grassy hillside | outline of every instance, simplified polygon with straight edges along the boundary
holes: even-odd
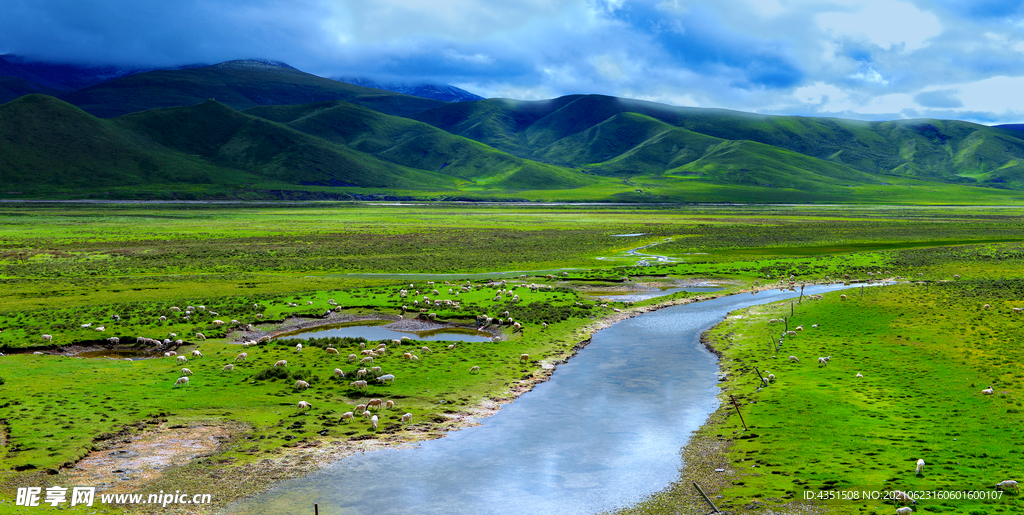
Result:
[[[523,102],[494,99],[439,107],[412,116],[452,133],[466,136],[519,156],[570,166],[592,165],[598,173],[644,172],[669,169],[696,158],[693,145],[706,149],[706,142],[687,141],[649,152],[650,140],[672,127],[723,140],[758,142],[823,160],[835,162],[866,173],[1016,189],[1024,188],[1024,144],[1017,130],[988,127],[961,121],[905,120],[890,122],[866,122],[840,119],[758,115],[718,109],[685,108],[597,95],[580,95],[539,102]],[[629,156],[629,166],[623,166],[622,158]]]
[[[154,108],[194,105],[211,98],[237,109],[244,109],[260,105],[299,104],[340,99],[392,114],[407,115],[444,104],[444,102],[353,85],[319,77],[290,68],[275,66],[246,66],[247,60],[194,69],[157,71],[133,75],[112,80],[65,95],[63,99],[94,115],[107,118]]]

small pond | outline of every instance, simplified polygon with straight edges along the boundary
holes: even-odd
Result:
[[[317,328],[304,332],[278,338],[278,340],[306,340],[312,338],[346,337],[353,338],[360,337],[370,341],[399,339],[405,337],[421,341],[447,341],[480,342],[490,341],[494,335],[485,331],[478,331],[471,329],[446,327],[422,331],[399,331],[388,329],[386,325],[367,325],[363,326],[349,326],[326,329]]]

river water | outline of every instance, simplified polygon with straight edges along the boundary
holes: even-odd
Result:
[[[229,513],[252,515],[310,514],[315,502],[323,515],[352,514],[589,514],[622,506],[668,486],[679,475],[680,453],[691,435],[718,406],[717,359],[699,343],[700,334],[723,319],[730,311],[768,302],[796,297],[798,293],[774,291],[725,297],[653,311],[617,323],[595,334],[591,343],[545,381],[475,427],[453,432],[443,438],[424,442],[413,448],[383,450],[350,457],[306,478],[284,482],[266,494],[230,507]],[[842,289],[842,285],[807,287],[806,294]]]

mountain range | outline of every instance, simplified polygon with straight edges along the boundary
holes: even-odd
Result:
[[[65,93],[66,83],[19,67],[0,86],[38,89],[0,106],[0,194],[12,198],[418,198],[439,199],[664,202],[717,202],[1015,203],[1024,187],[1024,131],[949,120],[908,120],[869,122],[830,118],[757,115],[727,110],[681,107],[599,95],[573,95],[542,101],[495,99],[448,101],[425,98],[318,77],[272,61],[251,60],[122,75]]]

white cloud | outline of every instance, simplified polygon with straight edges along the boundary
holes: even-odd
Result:
[[[942,33],[942,24],[934,14],[920,10],[911,4],[893,0],[872,0],[839,10],[819,13],[815,17],[820,27],[824,30],[838,37],[847,37],[866,40],[890,51],[900,46],[905,51],[913,51],[925,47],[929,39]]]

